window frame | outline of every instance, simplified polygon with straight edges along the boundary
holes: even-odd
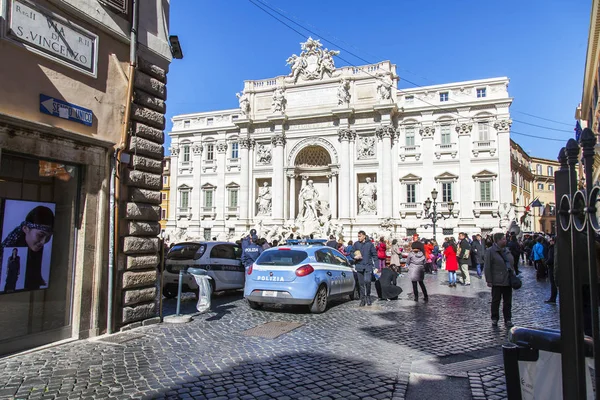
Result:
[[[210,143],[205,147],[207,148],[206,153],[206,160],[209,161],[214,161],[214,153],[215,147],[214,143]]]
[[[232,142],[231,143],[231,148],[230,157],[235,160],[239,159],[239,143],[236,141]],[[235,151],[235,155],[234,153]]]
[[[415,146],[415,137],[416,129],[414,126],[410,126],[405,128],[405,145],[406,147],[410,147]],[[409,138],[411,139],[410,142],[412,143],[409,143]]]
[[[191,191],[188,187],[184,189],[180,189],[179,192],[179,208],[183,209],[185,208],[189,208],[189,196]],[[184,204],[184,198],[185,200],[185,207]]]
[[[448,145],[452,144],[452,134],[451,127],[449,124],[445,124],[440,126],[440,144],[444,145]],[[445,137],[448,139],[446,143],[444,139]]]
[[[480,186],[480,194],[479,192],[481,202],[489,202],[493,201],[492,188],[492,180],[482,180],[479,182]],[[486,189],[486,193],[484,193],[484,188],[487,187]]]
[[[416,198],[417,198],[416,194],[417,188],[417,184],[415,183],[407,183],[405,184],[406,188],[406,203],[409,204],[413,204],[417,203]],[[411,199],[411,193],[412,195],[412,202]]]
[[[182,163],[189,163],[190,161],[190,145],[188,144],[186,144],[182,146]]]
[[[448,102],[449,100],[449,92],[445,91],[447,92],[440,92],[439,95],[440,102]]]
[[[486,98],[487,96],[487,92],[485,87],[483,88],[477,88],[476,90],[477,98]]]
[[[542,183],[538,183],[537,186],[537,190],[545,190],[544,188],[544,184]]]
[[[442,202],[447,203],[451,201],[453,201],[453,188],[454,182],[441,182],[442,188],[441,194],[442,196]],[[448,192],[450,193],[445,193]]]
[[[489,141],[490,139],[490,129],[489,122],[487,121],[481,121],[483,122],[478,122],[478,127],[479,141]],[[482,134],[486,133],[485,134],[485,135]]]

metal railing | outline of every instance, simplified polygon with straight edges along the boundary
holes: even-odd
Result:
[[[560,321],[562,349],[561,353],[563,392],[563,399],[586,399],[586,387],[585,336],[592,336],[596,384],[600,383],[600,359],[597,352],[600,348],[598,305],[598,277],[596,261],[596,238],[600,230],[596,209],[600,193],[600,186],[593,185],[593,168],[597,138],[591,129],[585,128],[580,137],[581,148],[576,139],[570,139],[559,153],[560,170],[554,173],[556,183],[555,200],[557,205],[556,244],[558,252],[556,262],[560,285]],[[577,173],[579,160],[583,161],[584,175],[584,186],[578,189]]]

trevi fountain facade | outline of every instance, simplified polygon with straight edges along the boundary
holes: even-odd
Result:
[[[418,233],[421,237],[433,237],[433,227],[422,206],[434,188],[438,191],[437,210],[448,217],[437,222],[437,239],[463,232],[484,234],[495,229],[506,229],[515,218],[511,203],[510,128],[508,78],[502,77],[399,90],[395,65],[387,61],[359,67],[334,67],[334,57],[338,52],[324,48],[319,41],[309,38],[301,47],[301,53],[288,58],[289,74],[275,78],[245,81],[243,91],[236,94],[239,108],[174,116],[171,133],[171,181],[169,218],[165,234],[168,241],[195,239],[236,240],[253,228],[269,240],[300,236],[327,237],[331,234],[345,240],[354,239],[359,230],[365,230],[369,235],[402,238]],[[448,205],[454,203],[453,215],[449,215]]]

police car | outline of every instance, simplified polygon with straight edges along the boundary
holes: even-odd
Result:
[[[288,241],[287,245],[271,248],[264,251],[255,262],[246,269],[246,278],[244,292],[244,296],[252,309],[258,309],[267,304],[308,305],[312,313],[321,313],[326,310],[329,300],[334,297],[349,296],[353,300],[359,298],[356,273],[354,269],[348,262],[345,256],[335,249],[326,246],[320,241],[309,241],[303,244],[296,241]]]

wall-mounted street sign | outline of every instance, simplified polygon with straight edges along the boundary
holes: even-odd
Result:
[[[28,0],[13,0],[10,9],[9,37],[24,45],[29,49],[78,69],[96,75],[98,36],[82,28],[61,16],[46,9]]]
[[[40,93],[40,112],[54,116],[83,124],[87,126],[92,126],[93,120],[93,114],[92,110],[87,109]]]

